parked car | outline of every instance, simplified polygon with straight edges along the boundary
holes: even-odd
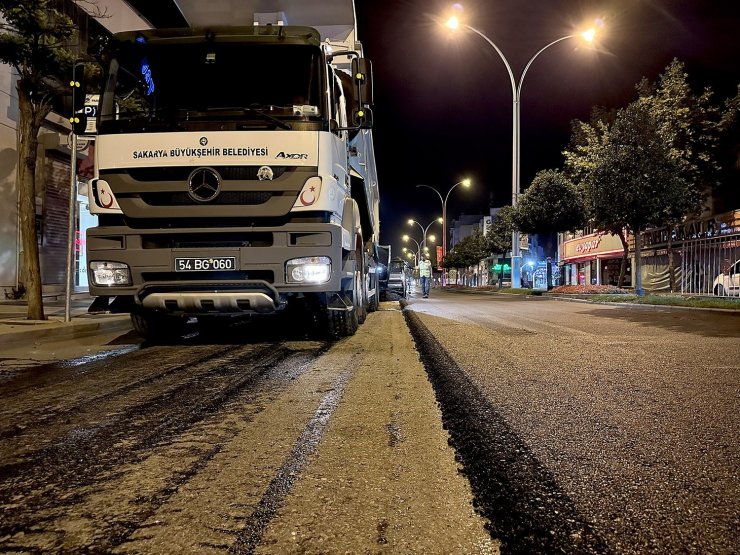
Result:
[[[722,272],[714,279],[713,286],[713,291],[716,296],[740,296],[740,260],[737,260],[726,272]]]
[[[389,265],[387,290],[394,293],[396,293],[405,299],[407,295],[408,279],[410,275],[410,269],[407,263],[401,259],[397,258],[391,261]]]

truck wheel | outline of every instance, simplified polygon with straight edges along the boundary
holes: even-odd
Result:
[[[362,272],[362,242],[358,235],[358,244],[355,251],[348,253],[344,259],[343,267],[345,272],[352,274],[351,283],[344,284],[343,295],[353,304],[353,309],[348,311],[344,310],[327,310],[327,322],[328,334],[331,339],[354,335],[358,328],[360,323],[365,321],[366,315],[363,292],[364,288],[364,278]]]
[[[368,312],[374,312],[378,310],[379,306],[379,298],[380,292],[377,274],[370,275],[371,282],[374,282],[371,288],[375,290],[375,294],[369,299],[368,304]]]
[[[715,296],[725,296],[725,294],[724,287],[721,285],[717,285],[714,292],[715,294]]]
[[[357,313],[358,324],[363,324],[367,317],[368,296],[367,295],[367,284],[365,272],[364,256],[362,246],[362,239],[358,235],[358,244],[356,247],[354,255],[355,263],[353,295],[352,294],[354,308]]]
[[[131,317],[132,323],[135,331],[146,340],[154,343],[172,341],[180,338],[183,334],[185,327],[186,319],[182,317],[173,316],[144,312],[140,313],[132,312]]]

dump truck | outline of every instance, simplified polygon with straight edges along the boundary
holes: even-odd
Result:
[[[102,66],[102,82],[96,114],[95,175],[88,186],[90,211],[98,216],[98,225],[89,229],[86,242],[90,294],[111,299],[110,312],[130,312],[135,330],[149,340],[178,337],[193,320],[204,327],[235,318],[283,315],[301,325],[334,338],[353,335],[369,311],[377,309],[380,293],[378,282],[379,194],[372,133],[372,68],[357,41],[353,15],[339,40],[307,25],[291,25],[285,12],[253,13],[254,25],[234,27],[221,25],[121,32],[96,47],[95,57]],[[82,116],[74,125],[84,130],[87,122]]]

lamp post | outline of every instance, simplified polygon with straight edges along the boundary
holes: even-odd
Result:
[[[412,237],[408,235],[403,235],[402,238],[404,242],[413,241],[417,248],[416,251],[416,258],[417,266],[419,261],[422,254],[422,249],[426,250],[428,248],[424,245],[420,244],[417,240]]]
[[[536,58],[546,49],[562,41],[573,38],[580,37],[587,42],[592,42],[595,37],[596,30],[592,28],[579,34],[570,34],[557,39],[549,43],[534,54],[527,63],[517,83],[510,65],[503,53],[494,42],[479,30],[465,23],[461,23],[455,15],[448,19],[446,26],[454,30],[462,27],[478,35],[490,45],[497,53],[505,65],[510,79],[513,103],[512,116],[513,123],[512,128],[512,207],[517,205],[520,188],[520,100],[523,81],[529,68]],[[521,261],[520,234],[515,229],[512,233],[512,241],[511,288],[521,288]]]
[[[407,223],[411,225],[415,224],[419,226],[422,231],[423,237],[422,245],[426,247],[427,245],[427,233],[429,228],[435,223],[443,223],[443,219],[441,218],[437,218],[431,222],[425,227],[417,221],[413,219],[409,219]],[[433,243],[435,239],[433,235],[431,235],[430,238]]]
[[[434,191],[439,196],[442,207],[442,219],[443,235],[442,239],[443,257],[447,252],[447,236],[446,225],[447,221],[446,212],[446,205],[450,194],[457,186],[462,185],[468,188],[471,184],[471,180],[466,178],[454,184],[448,191],[445,197],[433,186],[422,184],[416,186],[417,188],[422,187],[428,188]]]

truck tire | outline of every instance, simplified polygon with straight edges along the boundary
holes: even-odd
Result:
[[[343,287],[342,295],[352,303],[352,310],[327,310],[327,327],[329,338],[334,339],[354,335],[360,325],[365,319],[367,315],[364,303],[366,296],[363,292],[365,288],[362,270],[362,242],[358,235],[358,242],[355,250],[349,253],[344,257],[343,266],[345,272],[352,275],[351,281]]]
[[[368,310],[367,311],[368,303],[367,284],[365,270],[364,256],[361,237],[358,236],[358,243],[355,250],[354,256],[355,262],[353,299],[354,306],[357,313],[358,324],[363,324],[367,318]]]
[[[369,299],[367,308],[368,312],[374,312],[378,310],[379,306],[379,294],[380,296],[379,282],[377,274],[371,274],[370,277],[373,287],[370,288],[375,290],[375,294]]]
[[[155,343],[172,341],[182,337],[187,319],[177,316],[164,315],[148,312],[131,312],[131,320],[135,331],[146,340]]]

